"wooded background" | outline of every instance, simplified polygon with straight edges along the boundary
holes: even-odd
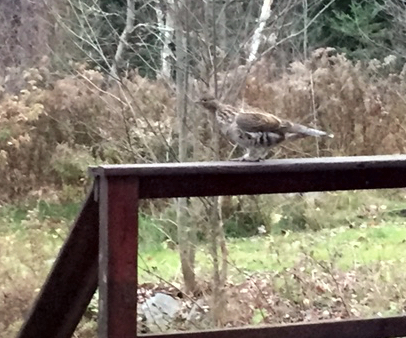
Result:
[[[193,103],[208,88],[224,102],[255,107],[288,119],[334,133],[334,140],[303,140],[275,149],[273,157],[296,157],[392,154],[405,152],[406,70],[406,2],[398,0],[166,0],[56,0],[1,0],[0,5],[0,174],[2,178],[0,202],[9,203],[29,197],[38,198],[58,194],[60,201],[80,200],[88,186],[87,167],[101,163],[144,163],[225,160],[241,152],[219,135],[213,119]],[[235,231],[242,236],[253,235],[264,221],[257,198],[226,198],[147,202],[143,207],[145,214],[167,218],[162,239],[172,241],[179,247],[185,292],[192,293],[201,290],[195,271],[195,244],[204,238],[210,243],[213,266],[213,295],[218,301],[213,307],[214,318],[220,323],[225,305],[222,301],[227,277],[227,258],[226,237]]]

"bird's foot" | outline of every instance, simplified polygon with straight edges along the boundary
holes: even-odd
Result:
[[[236,161],[234,162],[243,161],[243,157],[239,157],[237,158],[233,158],[229,160],[232,161]]]
[[[252,158],[244,156],[241,156],[243,157],[235,158],[231,159],[231,161],[248,162],[258,162],[264,159],[260,158]]]

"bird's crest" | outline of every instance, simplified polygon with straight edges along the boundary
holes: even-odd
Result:
[[[206,92],[207,93],[203,93],[197,103],[201,104],[203,107],[213,112],[215,112],[218,108],[220,104],[213,94]]]
[[[205,92],[200,96],[199,101],[202,102],[207,102],[216,100],[215,96],[211,93],[209,92]]]

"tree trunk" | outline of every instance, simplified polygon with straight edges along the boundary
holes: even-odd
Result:
[[[186,7],[185,0],[178,0],[173,8],[176,9],[177,27],[175,35],[176,53],[176,77],[177,99],[176,106],[177,110],[179,137],[179,161],[183,162],[187,160],[187,135],[188,131],[187,124],[187,104],[188,72],[187,40],[182,23],[180,22],[181,14]],[[185,286],[185,290],[187,293],[196,291],[196,282],[194,269],[195,257],[195,244],[193,241],[193,237],[194,230],[188,221],[187,198],[179,198],[177,201],[177,217],[178,237],[181,265]]]
[[[266,23],[269,18],[271,14],[271,6],[273,2],[273,0],[264,0],[259,19],[259,23],[254,33],[251,46],[250,48],[249,59],[249,63],[251,63],[255,61],[257,57],[259,46],[261,41],[262,33],[265,27]]]
[[[135,14],[135,0],[127,0],[126,20],[126,24],[124,29],[120,37],[119,43],[117,48],[110,72],[110,76],[114,79],[118,79],[118,68],[121,63],[122,65],[124,51],[128,43],[129,36],[132,32],[134,28]]]
[[[226,311],[225,291],[224,287],[227,276],[227,254],[221,209],[221,205],[219,202],[219,197],[213,197],[211,200],[211,210],[209,219],[210,223],[209,237],[210,245],[210,253],[212,258],[213,268],[213,272],[211,309],[211,313],[214,324],[218,326],[223,326],[224,322],[224,315]],[[207,37],[211,26],[212,40],[212,47],[211,60],[214,88],[214,93],[217,98],[218,94],[218,64],[217,55],[218,39],[224,43],[223,36],[219,36],[216,24],[217,14],[216,1],[212,1],[210,6],[208,2],[205,9],[206,23],[206,33]],[[220,132],[214,115],[211,115],[213,130],[211,146],[212,146],[214,160],[219,160],[220,156]],[[225,30],[222,32],[225,34]]]
[[[173,43],[173,38],[175,22],[174,19],[174,0],[166,0],[166,13],[164,13],[164,6],[159,7],[158,5],[156,8],[156,12],[157,16],[158,26],[161,31],[160,35],[162,39],[161,60],[161,72],[160,74],[164,79],[169,80],[171,77],[171,68],[173,64],[173,53],[170,47],[171,43]]]

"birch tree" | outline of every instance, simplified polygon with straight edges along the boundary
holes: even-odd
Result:
[[[258,49],[262,38],[262,34],[267,22],[271,15],[271,6],[273,2],[273,0],[264,0],[258,22],[258,26],[255,30],[253,35],[252,42],[250,48],[248,61],[250,62],[248,63],[253,63],[257,58]]]
[[[174,56],[172,51],[170,47],[172,42],[173,42],[174,28],[175,23],[174,18],[174,11],[175,5],[174,0],[167,0],[165,5],[162,1],[157,1],[157,5],[155,7],[157,18],[157,22],[160,33],[162,45],[161,54],[161,68],[159,73],[164,79],[169,80],[171,77],[171,73],[173,62]]]
[[[119,42],[113,61],[110,72],[110,77],[117,79],[118,77],[118,66],[123,63],[123,57],[124,51],[128,44],[129,36],[132,32],[134,28],[135,12],[135,0],[127,0],[126,18],[126,22],[125,27],[120,37]]]

